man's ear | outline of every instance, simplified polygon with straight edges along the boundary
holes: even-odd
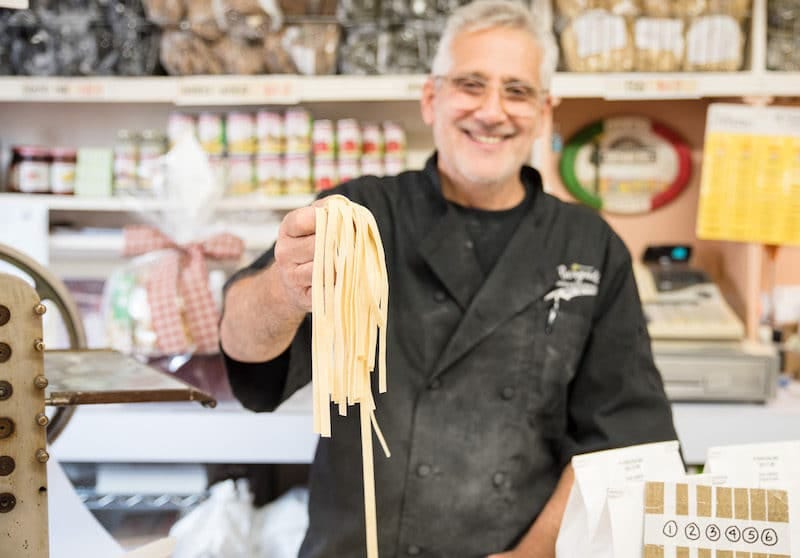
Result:
[[[553,99],[548,96],[542,103],[541,107],[539,109],[539,113],[537,117],[536,129],[534,134],[536,138],[542,137],[545,127],[545,122],[551,122],[553,105]]]
[[[433,124],[434,116],[434,100],[436,92],[436,88],[434,80],[432,77],[428,77],[423,85],[420,102],[422,119],[423,118],[424,123],[429,126]]]

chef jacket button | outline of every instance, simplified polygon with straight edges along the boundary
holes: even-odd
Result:
[[[438,290],[434,293],[434,300],[437,302],[444,302],[447,298],[447,297],[444,291]]]
[[[406,550],[407,555],[412,556],[417,556],[421,554],[421,548],[415,545],[409,545]]]
[[[494,486],[500,488],[504,483],[506,479],[506,475],[504,473],[500,472],[496,472],[492,477],[492,481]]]
[[[433,379],[428,385],[428,389],[432,390],[436,390],[440,388],[441,386],[441,381],[437,378],[438,379]]]
[[[466,240],[464,243],[465,248],[469,249],[470,250],[474,248],[474,242],[471,240]]]
[[[420,477],[427,477],[431,472],[431,467],[426,464],[422,464],[418,466],[417,471],[417,475]]]
[[[513,387],[509,386],[506,387],[501,390],[501,397],[505,400],[509,400],[513,399],[514,396],[516,391]]]

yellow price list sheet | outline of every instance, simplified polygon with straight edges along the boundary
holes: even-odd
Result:
[[[787,244],[800,244],[800,109],[777,107],[750,107],[742,105],[715,104],[710,106],[707,124],[697,222],[697,238],[755,242],[778,245]]]

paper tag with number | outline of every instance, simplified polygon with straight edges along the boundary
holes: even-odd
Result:
[[[791,556],[788,490],[774,489],[738,488],[671,482],[646,482],[645,494],[644,558],[713,558],[721,556],[787,558]]]

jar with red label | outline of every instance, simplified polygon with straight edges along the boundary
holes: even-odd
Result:
[[[55,194],[64,194],[69,195],[74,194],[75,179],[77,158],[77,151],[72,148],[55,148],[51,149],[52,161],[50,168],[50,191]]]
[[[9,180],[8,189],[15,192],[32,193],[48,193],[50,189],[50,168],[52,161],[52,156],[46,148],[35,146],[17,146],[12,149],[12,158],[9,170]]]

